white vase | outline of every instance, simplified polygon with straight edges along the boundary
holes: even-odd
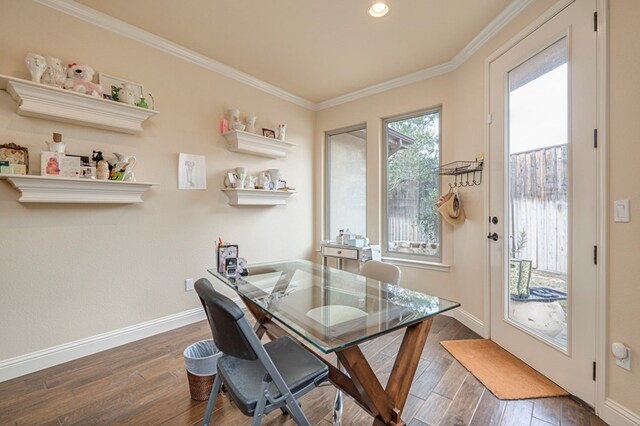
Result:
[[[256,132],[255,125],[256,121],[256,117],[254,116],[248,116],[246,120],[246,131],[251,133],[255,133]]]
[[[45,57],[41,55],[31,52],[26,55],[25,59],[25,63],[31,74],[32,80],[34,82],[40,83],[45,70],[47,65]]]

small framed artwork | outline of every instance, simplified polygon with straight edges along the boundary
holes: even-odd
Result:
[[[104,92],[107,94],[112,94],[112,87],[121,88],[123,83],[127,83],[132,87],[135,92],[136,98],[138,101],[144,94],[144,88],[142,84],[134,82],[118,77],[110,75],[100,72],[98,82],[103,88]]]
[[[181,190],[207,190],[205,156],[180,153],[179,156],[179,167],[178,174],[179,178],[178,187]]]
[[[0,145],[0,161],[7,161],[11,165],[24,165],[26,170],[24,174],[28,174],[28,164],[29,166],[28,150],[27,148],[19,146],[13,143],[6,144]]]
[[[275,131],[271,129],[269,129],[263,128],[262,131],[263,136],[266,137],[275,139]]]
[[[217,247],[218,265],[218,269],[217,269],[219,273],[225,273],[226,271],[227,259],[233,258],[237,259],[238,255],[238,245],[222,245]]]

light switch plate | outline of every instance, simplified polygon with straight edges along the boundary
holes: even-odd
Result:
[[[629,212],[629,200],[614,200],[614,222],[620,222],[625,223],[630,221]]]

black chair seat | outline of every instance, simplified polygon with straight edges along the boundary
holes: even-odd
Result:
[[[294,394],[313,383],[320,383],[328,377],[328,367],[300,345],[293,338],[286,336],[270,342],[263,346],[287,385]],[[257,384],[261,383],[267,371],[259,360],[251,361],[225,355],[218,360],[218,371],[231,396],[238,407],[245,415],[253,416],[260,394],[260,388]],[[271,384],[269,391],[273,397],[278,397],[280,394],[275,385]]]

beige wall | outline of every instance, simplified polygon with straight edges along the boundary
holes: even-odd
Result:
[[[610,207],[616,199],[630,199],[630,223],[614,223],[610,213],[609,233],[609,268],[608,275],[609,347],[612,342],[621,341],[632,349],[632,372],[616,367],[613,357],[608,350],[608,381],[610,398],[640,415],[640,318],[638,306],[640,299],[640,263],[637,258],[640,253],[640,172],[640,80],[640,28],[637,23],[640,16],[640,3],[636,0],[610,0],[610,74],[609,185]]]
[[[610,224],[609,315],[608,326],[609,342],[622,341],[632,348],[633,353],[640,353],[640,330],[635,302],[640,301],[640,286],[637,278],[640,274],[640,265],[636,259],[640,249],[639,207],[640,187],[634,178],[638,173],[640,122],[636,119],[640,114],[640,31],[637,22],[640,12],[640,3],[636,0],[611,0],[610,35],[610,122],[609,161],[610,178],[609,187],[611,199],[631,199],[631,224]],[[439,104],[443,104],[443,161],[472,159],[484,149],[485,113],[485,59],[508,41],[555,3],[551,0],[535,2],[466,62],[452,73],[318,112],[316,140],[321,140],[323,131],[364,121],[368,127],[368,200],[369,204],[368,225],[372,241],[378,241],[380,228],[372,225],[380,221],[380,177],[377,172],[380,159],[381,118]],[[461,190],[468,221],[454,230],[445,223],[445,263],[452,264],[449,273],[403,267],[403,284],[459,301],[463,309],[479,320],[484,321],[484,278],[486,245],[484,199],[487,186],[483,185]],[[633,356],[632,373],[616,367],[608,350],[608,396],[635,413],[640,413],[640,375],[640,356]],[[317,197],[316,214],[321,217],[321,198]],[[316,241],[319,237],[322,221],[316,221]],[[316,181],[317,193],[321,194],[322,181]],[[316,148],[318,157],[322,154],[319,143]]]
[[[219,235],[240,245],[240,255],[254,262],[311,256],[313,205],[312,149],[314,113],[138,43],[29,1],[3,0],[0,18],[0,73],[25,78],[29,77],[22,60],[28,51],[56,55],[65,61],[90,64],[97,70],[143,83],[153,95],[160,114],[144,124],[145,132],[134,136],[15,115],[17,105],[6,92],[0,90],[0,143],[13,142],[29,148],[32,168],[39,169],[39,154],[53,131],[62,133],[70,153],[89,154],[96,148],[111,156],[113,151],[137,155],[137,180],[161,183],[143,196],[145,202],[138,205],[45,205],[17,203],[18,194],[6,181],[0,184],[0,360],[199,307],[195,292],[184,293],[184,278],[208,276],[206,269],[215,265],[213,243]],[[288,140],[297,144],[286,159],[274,160],[229,152],[218,131],[218,122],[227,108],[233,107],[258,116],[258,127],[274,128],[277,123],[288,123]],[[299,193],[291,197],[287,206],[267,207],[231,207],[221,190],[224,169],[246,166],[252,172],[279,167],[288,181],[295,184]],[[177,191],[177,157],[179,152],[206,155],[208,191]]]
[[[109,206],[85,205],[25,205],[15,202],[17,194],[7,183],[0,183],[0,343],[0,360],[197,307],[194,293],[183,292],[183,278],[206,276],[205,269],[214,265],[212,243],[218,235],[241,244],[241,254],[254,262],[312,255],[322,236],[323,210],[323,132],[359,123],[367,122],[367,167],[368,233],[374,243],[380,240],[380,204],[381,118],[439,105],[443,106],[443,161],[472,158],[484,149],[484,59],[553,4],[553,0],[538,0],[455,72],[326,110],[316,114],[147,47],[36,4],[17,0],[5,0],[0,18],[0,73],[28,77],[22,59],[28,50],[55,55],[65,60],[90,64],[96,69],[143,83],[154,96],[161,114],[147,122],[143,135],[133,136],[18,116],[15,103],[6,93],[0,91],[0,143],[13,142],[29,147],[32,167],[37,167],[38,154],[53,131],[62,132],[71,152],[88,153],[93,149],[131,153],[138,157],[137,179],[161,183],[146,194],[142,205]],[[640,331],[636,303],[640,298],[640,265],[636,259],[639,247],[637,164],[640,155],[639,88],[640,56],[639,2],[635,0],[612,0],[610,23],[610,199],[631,199],[631,224],[609,223],[609,341],[623,341],[640,355]],[[454,232],[446,224],[444,262],[452,265],[449,273],[403,266],[404,280],[412,287],[460,301],[467,312],[483,321],[483,277],[485,265],[484,200],[486,185],[463,190],[468,222]],[[217,120],[231,106],[258,116],[258,127],[270,127],[279,122],[289,123],[288,139],[298,144],[286,160],[270,160],[227,152],[217,130]],[[256,171],[278,166],[299,190],[288,206],[271,208],[231,208],[219,189],[222,170],[241,165]],[[640,413],[640,357],[634,355],[633,372],[618,369],[609,355],[608,389],[610,397],[636,413]],[[181,152],[207,155],[209,191],[177,191],[177,154]]]

